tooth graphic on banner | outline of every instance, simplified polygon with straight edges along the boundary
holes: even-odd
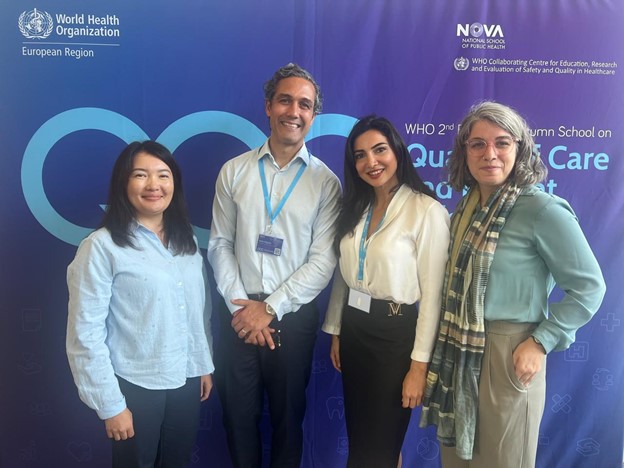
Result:
[[[46,195],[43,183],[43,169],[46,158],[53,146],[64,137],[80,130],[100,130],[118,137],[127,143],[137,140],[145,140],[150,138],[141,128],[129,119],[115,112],[99,108],[77,108],[60,113],[46,121],[32,136],[24,153],[21,172],[22,190],[29,209],[36,219],[50,234],[63,241],[76,246],[94,229],[77,225],[64,218],[54,209]],[[205,133],[220,133],[232,136],[252,148],[262,145],[266,139],[266,135],[252,123],[242,117],[224,111],[202,111],[185,116],[170,124],[156,139],[167,147],[173,153],[185,141],[197,135]],[[346,137],[357,119],[341,114],[324,114],[317,116],[305,141],[319,137],[332,135]],[[200,245],[208,244],[209,230],[193,226]]]
[[[342,397],[329,397],[326,402],[326,406],[328,411],[328,415],[329,419],[333,420],[336,415],[341,421],[344,417],[344,402]]]

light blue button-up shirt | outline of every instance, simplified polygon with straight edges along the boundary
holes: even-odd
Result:
[[[280,169],[270,152],[268,142],[260,148],[249,151],[227,162],[220,171],[216,185],[211,233],[208,249],[208,258],[214,271],[217,286],[231,312],[241,308],[230,303],[231,299],[248,299],[247,293],[269,293],[266,301],[276,312],[280,320],[284,314],[297,311],[301,306],[313,300],[331,279],[336,262],[332,246],[341,190],[339,180],[323,162],[309,154],[304,144],[291,162]],[[258,164],[259,159],[264,166],[271,205],[274,212],[303,164],[307,166],[270,229],[270,235],[284,240],[281,255],[277,256],[256,251],[259,234],[268,234],[270,221],[265,204]]]
[[[199,250],[193,255],[175,255],[165,247],[153,232],[138,224],[133,227],[135,248],[116,246],[107,229],[98,229],[81,242],[75,258],[68,268],[69,310],[66,346],[70,366],[82,401],[97,412],[102,420],[118,414],[126,408],[125,399],[119,388],[115,374],[136,385],[149,389],[169,389],[178,388],[185,384],[186,378],[210,374],[214,369],[211,352],[210,316],[211,306],[203,261]]]

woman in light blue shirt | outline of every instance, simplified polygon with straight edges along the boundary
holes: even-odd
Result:
[[[68,267],[69,310],[66,347],[71,370],[82,401],[95,411],[104,422],[108,437],[113,439],[113,467],[187,466],[199,424],[200,401],[207,400],[211,390],[213,366],[211,351],[210,319],[211,307],[203,261],[193,234],[183,193],[180,171],[170,152],[158,142],[133,142],[125,148],[116,161],[111,179],[108,206],[100,228],[83,240],[72,263]]]

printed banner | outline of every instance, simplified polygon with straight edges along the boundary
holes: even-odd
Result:
[[[110,449],[101,420],[79,400],[64,353],[67,312],[66,269],[80,241],[101,221],[113,162],[127,142],[152,138],[166,144],[181,164],[194,228],[204,250],[207,244],[216,176],[224,161],[263,143],[269,132],[261,87],[277,68],[292,61],[310,70],[324,91],[324,108],[308,137],[308,147],[341,177],[345,137],[356,119],[371,112],[388,117],[402,133],[417,168],[451,212],[461,195],[444,184],[444,169],[461,118],[473,103],[489,98],[516,107],[528,120],[550,173],[542,188],[569,200],[602,267],[609,291],[600,310],[567,351],[549,355],[547,401],[540,432],[538,467],[620,466],[624,433],[624,404],[621,396],[624,344],[621,321],[624,207],[623,163],[624,53],[624,4],[619,1],[533,2],[378,0],[355,2],[349,0],[188,2],[144,1],[79,2],[74,0],[15,2],[0,0],[0,55],[2,66],[0,108],[3,148],[0,171],[5,177],[0,209],[2,287],[0,341],[3,366],[0,463],[1,467],[110,466]],[[340,377],[329,361],[329,337],[319,331],[308,395],[303,467],[339,467],[345,465],[348,449]],[[202,407],[201,427],[191,466],[230,466],[217,392]],[[403,449],[403,467],[439,467],[439,449],[433,429],[417,429],[419,410],[415,410]],[[266,415],[262,423],[268,453],[270,425]]]

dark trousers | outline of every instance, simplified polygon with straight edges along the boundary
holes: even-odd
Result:
[[[262,416],[265,390],[268,398],[270,418],[273,430],[271,445],[271,468],[300,468],[303,443],[303,432],[302,425],[306,408],[306,389],[310,376],[313,350],[318,324],[318,311],[315,303],[304,305],[297,312],[286,314],[281,321],[273,320],[269,326],[277,331],[274,340],[277,344],[275,349],[248,344],[238,337],[231,326],[232,317],[224,302],[219,301],[220,335],[215,355],[216,365],[215,380],[223,410],[223,420],[226,431],[230,454],[235,468],[259,468],[262,464],[262,444],[259,424]]]
[[[150,390],[135,385],[117,376],[128,407],[132,414],[135,437],[125,440],[112,442],[113,468],[182,468],[188,465],[191,452],[196,441],[200,412],[200,377],[188,378],[185,385],[177,389],[165,390]]]
[[[345,305],[340,337],[340,351],[347,432],[349,440],[349,454],[347,467],[352,468],[396,468],[404,437],[408,427],[412,410],[402,407],[402,384],[411,364],[411,352],[413,348],[418,311],[416,305],[401,305],[400,315],[393,314],[388,302],[372,299],[370,314]]]

